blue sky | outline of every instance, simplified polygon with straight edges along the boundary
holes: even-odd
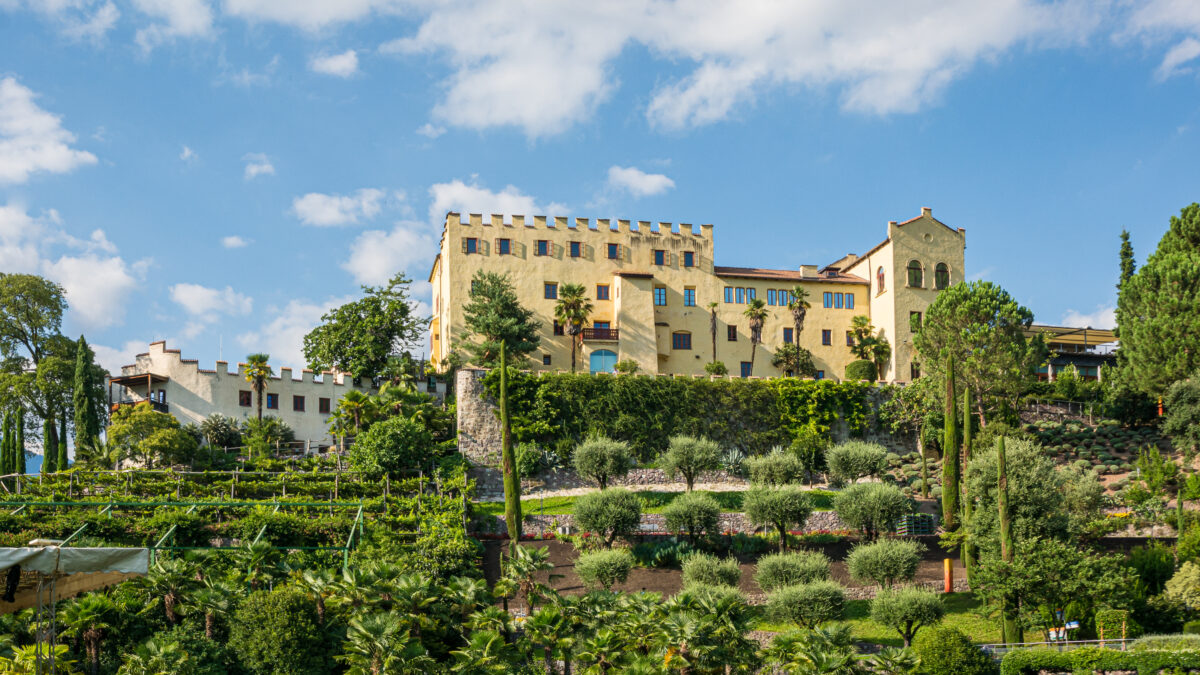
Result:
[[[1139,261],[1153,248],[1172,214],[1198,198],[1200,179],[1200,3],[1156,0],[1146,2],[812,3],[611,1],[607,3],[359,0],[0,0],[0,270],[42,273],[65,285],[71,305],[64,329],[88,335],[106,366],[117,367],[152,340],[163,339],[204,364],[266,350],[277,364],[300,367],[300,339],[326,309],[403,269],[413,278],[416,298],[428,304],[427,276],[446,210],[714,223],[720,264],[794,268],[864,251],[884,238],[887,220],[907,220],[928,205],[944,223],[968,229],[967,276],[999,282],[1048,323],[1110,326],[1119,231],[1130,229]]]

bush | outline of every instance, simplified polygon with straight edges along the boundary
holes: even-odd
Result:
[[[706,373],[713,376],[726,376],[728,373],[728,369],[722,361],[714,361],[712,362],[706,363],[704,368]]]
[[[682,566],[682,583],[685,587],[694,584],[698,584],[706,586],[737,586],[741,575],[740,568],[736,560],[731,558],[720,559],[715,556],[702,553],[694,553],[684,558]]]
[[[771,453],[756,457],[747,458],[744,463],[752,485],[781,486],[799,482],[804,476],[804,466],[798,457],[781,449],[775,449]]]
[[[702,471],[719,469],[721,458],[720,450],[715,442],[705,439],[682,435],[671,437],[667,451],[661,456],[660,467],[671,479],[677,474],[682,475],[685,480],[687,491],[691,493],[696,478]]]
[[[826,453],[830,444],[826,435],[806,427],[799,430],[794,439],[790,448],[792,453],[800,462],[803,470],[807,475],[810,485],[815,479],[816,475],[826,470]]]
[[[208,639],[201,628],[180,624],[169,630],[156,633],[154,637],[157,641],[178,643],[182,652],[190,657],[190,664],[196,667],[186,671],[192,675],[225,675],[231,672],[241,672],[237,667],[237,656],[228,646],[217,640]]]
[[[784,487],[780,488],[751,488],[743,493],[743,505],[746,516],[755,527],[775,527],[780,537],[780,552],[785,549],[787,529],[794,524],[802,528],[811,514],[813,509],[810,497],[806,492],[797,487]]]
[[[624,374],[636,374],[640,368],[638,362],[632,359],[624,359],[614,364],[614,369],[617,373]]]
[[[531,476],[535,476],[543,470],[545,462],[545,453],[536,443],[519,443],[514,450],[518,475],[522,477]]]
[[[643,541],[633,547],[632,554],[639,565],[653,568],[670,567],[680,565],[683,559],[693,551],[693,547],[687,541]]]
[[[911,500],[903,495],[902,491],[896,486],[880,483],[864,483],[853,485],[839,493],[834,500],[834,509],[848,527],[864,532],[870,540],[876,538],[879,533],[891,531],[900,517],[912,511]]]
[[[374,424],[365,432],[357,437],[349,452],[349,461],[353,468],[375,478],[388,474],[394,477],[402,471],[415,469],[426,464],[433,456],[433,444],[431,434],[420,424],[403,417],[394,417]]]
[[[716,533],[719,527],[720,506],[712,496],[702,493],[686,493],[674,499],[663,511],[666,529],[673,532],[685,532],[691,544],[695,545],[700,532]]]
[[[637,496],[625,489],[613,488],[583,495],[576,500],[574,508],[574,522],[581,530],[598,534],[603,538],[606,547],[610,547],[617,536],[635,531],[640,523],[641,515],[641,502]]]
[[[584,553],[579,556],[575,563],[575,571],[583,583],[590,588],[602,588],[607,591],[615,584],[622,583],[628,578],[635,559],[627,549],[609,549]]]
[[[1189,672],[1200,668],[1200,653],[1192,651],[1131,651],[1127,652],[1089,647],[1067,652],[1061,652],[1045,649],[1022,650],[1006,653],[1001,666],[1001,674],[1006,675],[1036,675],[1041,672],[1067,672],[1086,673],[1119,671],[1145,673],[1170,673]]]
[[[878,375],[878,370],[876,366],[872,361],[860,359],[853,361],[846,366],[845,375],[846,380],[858,380],[870,382],[875,382]]]
[[[634,459],[627,443],[602,437],[593,437],[580,444],[575,450],[573,460],[576,471],[580,476],[593,480],[604,490],[611,479],[625,476],[633,465]]]
[[[973,644],[967,636],[953,628],[939,626],[921,632],[914,642],[913,647],[927,675],[990,675],[996,671],[995,665],[987,654]]]
[[[832,447],[826,454],[826,460],[830,473],[846,482],[853,482],[862,477],[879,476],[887,470],[886,450],[882,445],[860,441],[849,441]]]
[[[842,587],[831,581],[819,581],[811,583],[781,588],[770,594],[766,607],[767,614],[773,621],[793,623],[803,628],[815,628],[828,621],[840,620],[843,616],[845,601],[845,595]]]
[[[756,566],[755,580],[764,592],[769,592],[785,587],[806,584],[830,579],[830,561],[822,552],[799,551],[799,552],[783,553],[766,555],[759,559]]]
[[[915,577],[924,545],[912,540],[890,539],[882,539],[875,542],[856,546],[847,557],[847,566],[852,577],[861,582],[870,581],[885,589],[889,588],[897,582],[910,581]]]
[[[235,418],[219,414],[213,414],[203,420],[200,425],[201,434],[208,445],[219,448],[238,447],[242,445],[242,436],[238,422]]]
[[[1200,651],[1200,622],[1199,621],[1185,623],[1183,634],[1169,635],[1153,635],[1139,638],[1129,643],[1127,649],[1131,651]],[[1194,630],[1188,630],[1189,624]]]
[[[915,634],[923,627],[932,626],[940,622],[944,614],[944,606],[940,595],[935,592],[909,588],[896,591],[881,591],[871,603],[870,616],[873,621],[896,630],[902,637],[905,647],[909,647]]]
[[[315,607],[304,592],[294,587],[283,587],[272,591],[261,591],[253,593],[244,600],[234,614],[230,629],[229,644],[237,654],[242,665],[255,675],[295,675],[328,673],[331,665],[321,645],[329,644],[317,622]]]
[[[1177,540],[1176,545],[1177,553],[1180,563],[1200,560],[1200,525],[1194,523],[1185,528],[1182,535]]]

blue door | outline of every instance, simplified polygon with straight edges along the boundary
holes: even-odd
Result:
[[[593,351],[590,356],[590,373],[595,374],[601,372],[612,373],[617,360],[617,355],[612,350],[602,350]]]

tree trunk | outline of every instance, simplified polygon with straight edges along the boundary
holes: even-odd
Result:
[[[754,363],[757,345],[757,340],[752,339],[752,347],[750,363],[750,368],[748,376],[753,376]]]
[[[208,639],[214,639],[215,631],[215,614],[211,613],[205,613],[205,634]]]
[[[778,526],[779,536],[780,534],[779,551],[780,553],[784,553],[786,549],[786,526]]]
[[[263,403],[262,399],[264,394],[264,387],[256,383],[255,387],[257,403],[257,419],[261,424],[262,418],[262,409]]]
[[[942,490],[943,526],[947,532],[956,530],[956,523],[959,491],[958,450],[957,417],[955,405],[954,368],[953,357],[948,356],[946,366],[946,382],[943,450],[942,454],[943,462],[942,470],[943,480]]]
[[[520,480],[517,470],[511,436],[510,411],[509,412],[506,346],[502,341],[500,349],[500,420],[501,424],[503,477],[505,496],[505,514],[507,530],[510,538],[510,548],[517,546],[520,539],[521,528]]]
[[[576,367],[577,359],[576,361],[577,340],[576,336],[572,333],[570,337],[571,341],[571,372],[574,373],[576,372]]]

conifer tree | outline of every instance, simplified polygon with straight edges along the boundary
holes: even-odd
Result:
[[[997,451],[998,483],[997,501],[999,516],[1001,555],[1002,561],[1011,565],[1015,560],[1015,544],[1012,531],[1008,489],[1008,478],[1006,462],[1005,439],[1002,435],[996,442]],[[1002,614],[1003,638],[1006,643],[1023,643],[1023,635],[1018,620],[1018,609],[1014,600],[1010,598],[1003,601],[1001,610]]]
[[[488,368],[495,367],[498,360],[500,343],[505,345],[508,359],[517,363],[521,362],[539,346],[539,326],[534,317],[534,312],[521,305],[511,280],[507,275],[477,271],[472,277],[469,301],[463,308],[464,318],[468,340],[462,346],[475,366]]]
[[[55,426],[53,418],[46,418],[43,422],[43,462],[41,472],[44,474],[55,473],[57,470],[57,442]]]
[[[24,475],[27,471],[25,452],[24,431],[24,411],[18,408],[14,415],[15,425],[14,451],[16,456],[16,473]]]
[[[521,529],[520,479],[512,443],[508,391],[507,352],[505,343],[501,340],[499,348],[500,388],[500,416],[502,440],[502,458],[506,524],[510,540],[510,545],[514,550],[519,544]]]
[[[971,462],[972,441],[971,394],[969,386],[965,386],[963,394],[963,428],[962,465],[964,473]],[[962,504],[963,517],[961,522],[965,531],[970,527],[972,515],[972,497],[969,491],[969,483],[965,478],[962,482],[963,493]],[[962,558],[969,580],[975,565],[975,551],[968,539],[964,538],[962,546]]]
[[[56,467],[58,471],[65,471],[69,466],[67,443],[67,421],[65,412],[60,418],[60,426],[58,438]]]
[[[100,435],[100,425],[96,410],[96,402],[93,398],[97,384],[94,378],[93,361],[93,353],[82,334],[78,340],[74,379],[73,400],[75,431],[75,453],[77,457],[81,454],[79,448],[91,446]]]
[[[945,373],[946,383],[943,450],[943,481],[942,490],[943,524],[946,531],[953,531],[956,527],[956,523],[959,493],[959,450],[957,428],[957,416],[955,408],[954,360],[952,356],[947,356]]]
[[[1127,230],[1123,230],[1120,236],[1121,240],[1120,253],[1120,273],[1119,282],[1117,287],[1118,292],[1124,285],[1136,272],[1136,264],[1134,258],[1134,253]]]
[[[5,475],[12,473],[11,448],[13,445],[13,424],[11,412],[6,412],[4,416],[2,431],[0,437],[0,475]]]

